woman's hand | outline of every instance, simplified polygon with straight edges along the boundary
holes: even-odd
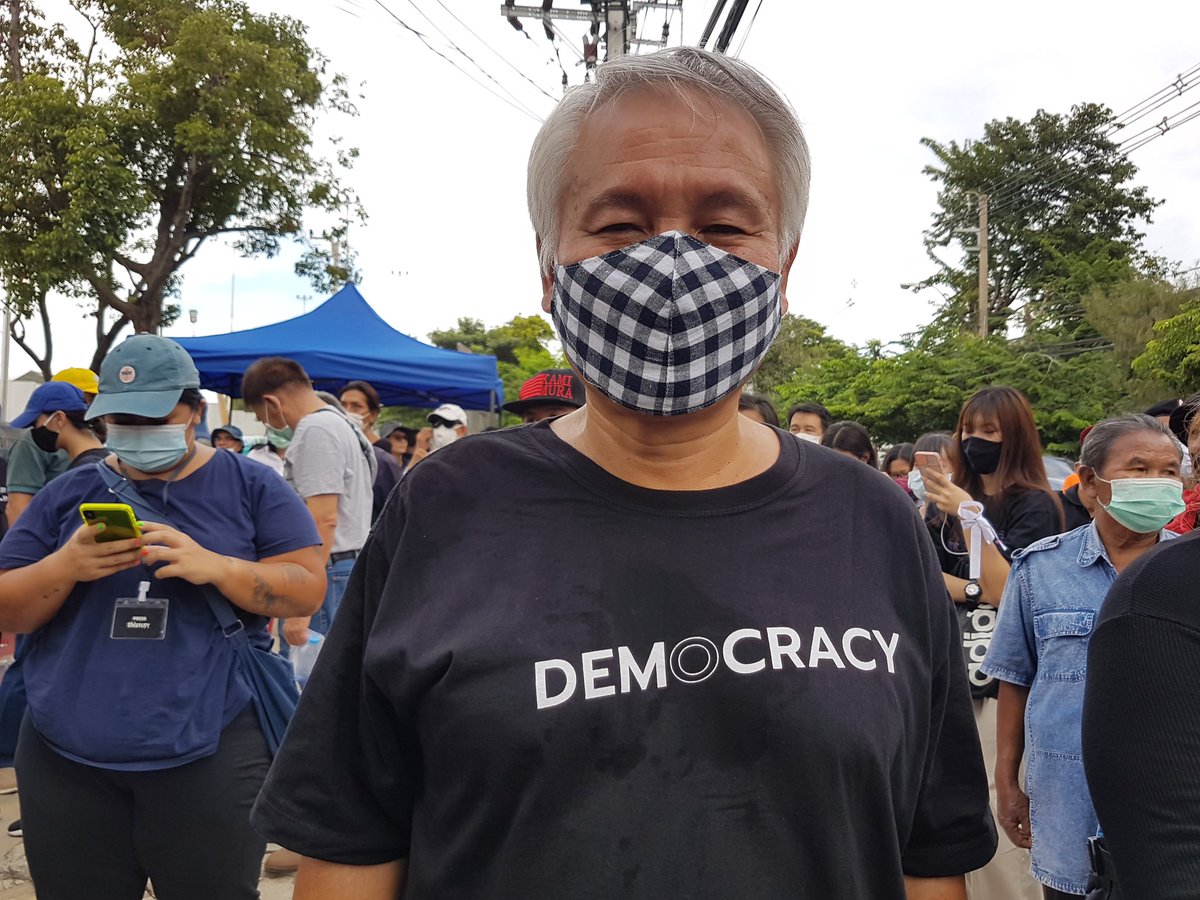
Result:
[[[953,484],[946,475],[931,468],[926,468],[922,473],[928,501],[934,504],[943,514],[957,516],[960,504],[974,499],[965,490]]]
[[[97,537],[105,530],[103,522],[95,525],[84,525],[78,528],[64,545],[56,553],[61,555],[64,571],[70,573],[76,582],[88,582],[97,580],[137,566],[143,560],[142,540],[136,538],[113,541],[98,541]]]
[[[1005,784],[998,780],[996,785],[997,793],[997,818],[1006,835],[1015,846],[1026,849],[1031,849],[1031,836],[1029,798],[1017,784]]]
[[[142,522],[141,527],[145,549],[142,559],[147,565],[166,563],[154,573],[157,579],[180,578],[193,584],[202,585],[211,583],[218,578],[222,569],[228,565],[224,557],[206,549],[184,533],[164,524],[151,522]]]

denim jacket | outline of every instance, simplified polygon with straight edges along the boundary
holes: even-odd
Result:
[[[1090,867],[1086,841],[1098,833],[1098,821],[1088,791],[1081,754],[1081,727],[1088,645],[1093,626],[1116,572],[1092,523],[1069,532],[1039,541],[1013,556],[1013,565],[1002,599],[997,626],[983,666],[985,672],[1001,680],[1030,688],[1025,719],[1026,763],[1026,790],[1030,803],[1033,873],[1042,883],[1065,893],[1085,895]],[[1164,531],[1159,540],[1177,536]]]

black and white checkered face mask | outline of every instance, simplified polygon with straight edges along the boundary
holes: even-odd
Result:
[[[706,408],[732,393],[750,376],[767,351],[780,326],[780,275],[675,230],[606,254],[556,268],[551,313],[567,357],[587,381],[617,403],[632,410],[657,415],[682,415]]]

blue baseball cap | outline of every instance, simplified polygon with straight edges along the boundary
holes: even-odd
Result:
[[[102,362],[99,375],[99,394],[92,402],[86,417],[90,419],[109,414],[122,414],[161,419],[170,414],[179,401],[184,390],[200,387],[199,373],[190,356],[179,344],[167,338],[150,334],[138,334],[130,337],[113,349]]]
[[[223,432],[238,441],[244,441],[244,436],[243,432],[238,426],[231,424],[228,424],[212,429],[211,434],[213,438],[219,433]]]
[[[33,425],[39,415],[57,411],[72,412],[82,412],[89,409],[83,394],[76,386],[63,382],[47,382],[38,386],[32,394],[23,413],[10,423],[15,428],[27,428]]]

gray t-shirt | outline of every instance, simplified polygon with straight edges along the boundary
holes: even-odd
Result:
[[[320,495],[337,495],[337,522],[331,553],[360,550],[367,539],[371,522],[375,460],[370,446],[355,426],[334,408],[326,407],[303,417],[296,428],[284,461],[285,477],[302,499]]]

